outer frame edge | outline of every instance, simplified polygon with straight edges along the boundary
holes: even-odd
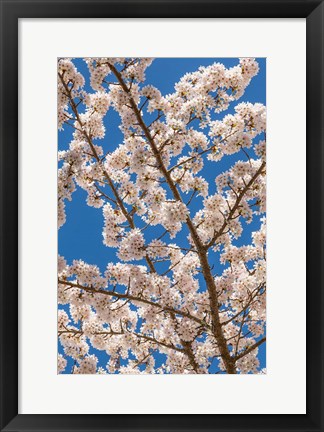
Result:
[[[17,124],[18,116],[18,93],[16,88],[18,76],[17,64],[18,56],[18,16],[35,17],[72,16],[77,1],[66,1],[58,16],[56,11],[63,3],[56,1],[35,2],[27,0],[16,2],[1,1],[1,102],[1,122],[2,126],[0,154],[1,174],[0,230],[1,288],[1,430],[7,431],[22,430],[51,430],[63,431],[78,427],[75,416],[56,416],[56,422],[52,416],[42,415],[18,415],[18,381],[17,377],[18,353],[18,329],[17,322],[8,321],[17,310],[18,301],[17,260],[18,255],[17,240],[17,216],[18,212],[17,197],[18,189],[16,165],[18,150]],[[307,26],[308,50],[312,41],[317,43],[316,52],[306,57],[315,63],[314,67],[307,70],[307,107],[311,103],[314,93],[309,74],[314,73],[319,86],[318,104],[319,110],[315,120],[308,118],[307,126],[314,125],[316,132],[307,133],[308,146],[312,142],[318,159],[315,165],[312,153],[307,165],[310,170],[324,166],[323,141],[323,50],[324,46],[323,37],[324,8],[323,3],[303,1],[297,2],[285,2],[278,8],[278,2],[273,1],[263,2],[258,2],[276,9],[277,13],[272,13],[272,17],[278,16],[278,9],[285,16],[293,16],[304,17],[304,10],[308,15]],[[323,403],[323,335],[320,334],[322,342],[316,354],[320,356],[317,363],[320,369],[320,377],[311,373],[308,389],[308,405],[309,411],[307,422],[304,416],[299,417],[301,427],[293,426],[295,431],[323,431],[323,413],[320,409]],[[321,196],[319,219],[320,232],[317,232],[317,239],[312,237],[318,254],[316,262],[320,266],[312,280],[319,285],[317,302],[323,312],[323,272],[321,268],[323,256],[323,199]],[[273,428],[274,427],[264,427],[257,430],[277,431],[291,429],[290,425]],[[320,183],[320,193],[324,192],[324,177],[320,170],[317,179]],[[309,234],[315,237],[316,233],[311,231],[312,214],[307,217]],[[120,428],[108,429],[104,426],[95,430],[130,431],[130,428]],[[85,15],[86,2],[80,2],[79,17]],[[313,325],[323,328],[323,318],[318,317]],[[105,5],[116,6],[116,16],[120,16],[117,3],[107,1]],[[242,2],[234,14],[245,16],[239,13],[247,2]],[[8,89],[11,82],[14,86],[9,94],[13,101],[8,104]],[[165,2],[159,2],[162,7],[155,9],[155,16],[158,17]],[[314,304],[314,300],[307,305],[308,318]],[[220,7],[226,3],[216,1],[211,5]],[[313,185],[314,176],[308,179],[308,188]],[[319,392],[314,392],[313,384],[319,384]],[[308,246],[308,263],[313,260]],[[309,359],[312,359],[313,348],[309,346]],[[104,2],[95,2],[97,7],[105,6]],[[228,14],[219,10],[219,17],[224,17]],[[311,206],[315,204],[311,195],[308,202]],[[290,9],[298,3],[297,13]],[[133,7],[144,2],[131,2]],[[313,56],[319,56],[320,62],[316,62]],[[236,2],[229,1],[231,9]],[[186,2],[176,2],[182,7]],[[119,2],[123,9],[126,2]],[[93,430],[89,427],[82,428],[82,430]],[[157,430],[145,428],[147,432]],[[312,413],[312,407],[316,405],[316,409]],[[251,6],[257,2],[248,2]],[[225,429],[219,427],[218,432]],[[163,430],[171,432],[171,428]],[[243,428],[234,430],[247,430]]]

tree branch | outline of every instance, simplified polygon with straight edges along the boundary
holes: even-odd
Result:
[[[58,284],[66,285],[72,288],[77,288],[95,294],[99,294],[106,295],[112,297],[116,297],[119,299],[129,299],[130,301],[142,303],[147,304],[154,307],[166,312],[176,314],[190,319],[198,323],[204,327],[210,329],[210,327],[205,321],[194,316],[189,313],[185,312],[166,306],[160,304],[149,300],[142,297],[138,297],[127,294],[120,293],[113,291],[108,291],[85,286],[65,280],[58,279]]]
[[[261,339],[253,345],[247,349],[243,352],[239,354],[235,357],[235,361],[236,361],[242,358],[246,355],[250,353],[250,352],[254,350],[266,341],[266,337],[264,337]]]
[[[188,215],[186,222],[193,240],[197,249],[209,295],[212,320],[213,324],[213,332],[218,344],[226,369],[229,374],[235,374],[236,372],[234,361],[230,354],[222,328],[219,315],[217,294],[215,282],[210,269],[205,248],[200,238],[190,217]],[[181,196],[171,177],[170,173],[165,166],[160,152],[152,137],[148,128],[145,123],[139,110],[127,86],[118,70],[111,63],[107,62],[109,67],[116,77],[123,90],[127,95],[131,106],[138,123],[142,130],[150,146],[151,150],[157,161],[157,165],[167,182],[175,200],[183,203]]]

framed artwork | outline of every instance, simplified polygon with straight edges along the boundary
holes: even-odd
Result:
[[[1,431],[68,430],[230,430],[323,430],[321,403],[323,395],[322,188],[323,104],[323,1],[193,2],[138,1],[67,2],[45,1],[1,1],[1,278]]]

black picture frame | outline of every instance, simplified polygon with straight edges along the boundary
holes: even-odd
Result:
[[[323,189],[324,87],[324,5],[322,1],[304,0],[241,0],[174,0],[143,0],[139,1],[107,0],[96,1],[84,0],[49,1],[13,0],[0,0],[1,14],[1,141],[0,149],[1,179],[0,215],[1,219],[0,241],[1,309],[1,386],[0,391],[1,407],[1,431],[167,431],[298,431],[324,431],[323,368],[324,363],[323,304]],[[107,415],[28,415],[18,413],[18,216],[18,42],[18,18],[105,18],[306,18],[307,34],[307,257],[307,414],[301,415]],[[288,359],[283,359],[283,368],[289,367]]]

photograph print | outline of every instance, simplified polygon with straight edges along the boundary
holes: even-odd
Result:
[[[266,374],[266,58],[67,58],[57,59],[58,184],[58,374]]]

